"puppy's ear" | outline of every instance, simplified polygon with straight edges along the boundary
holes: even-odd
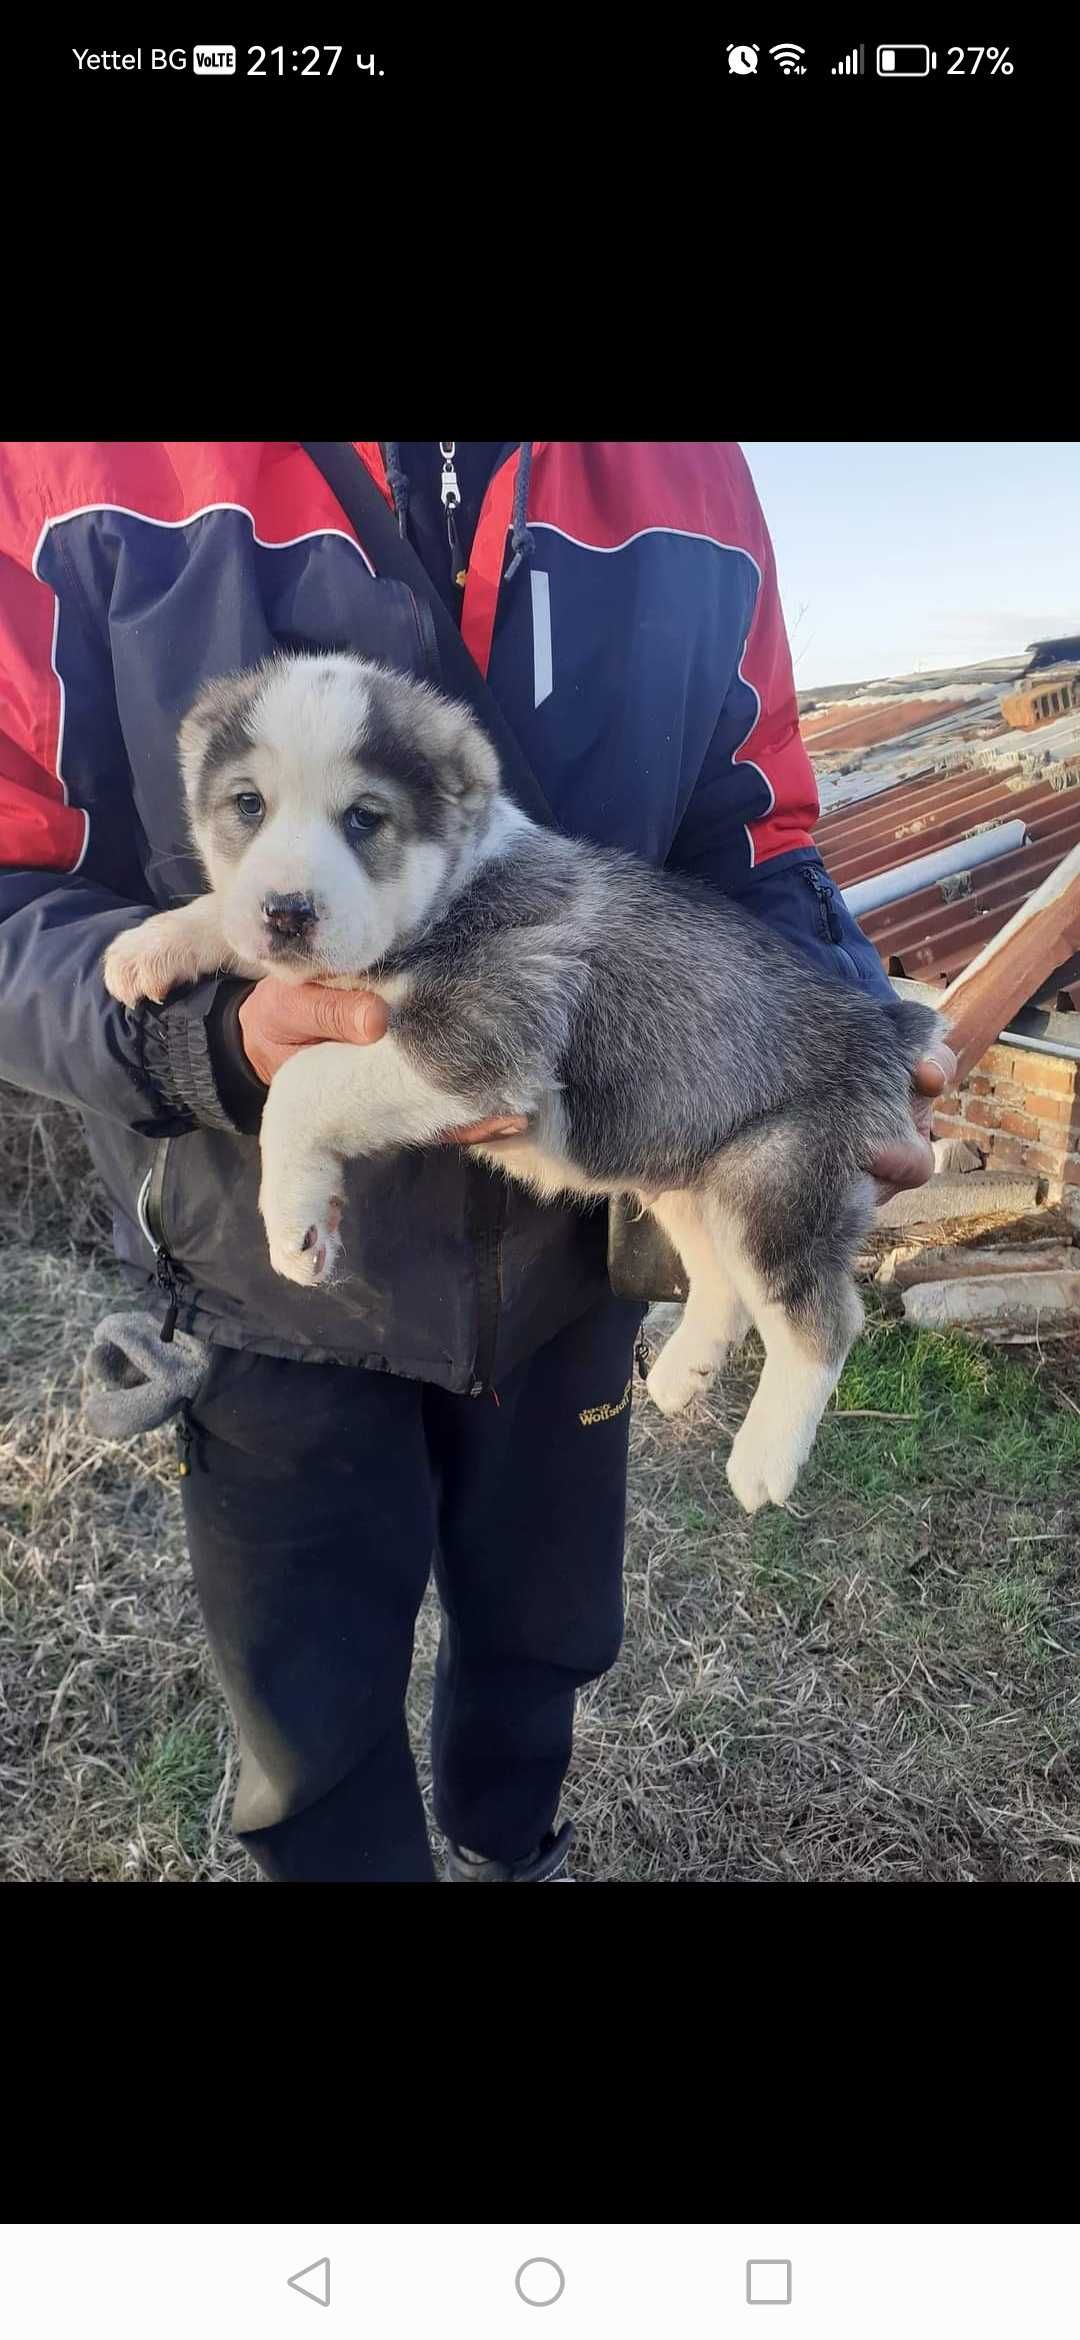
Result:
[[[478,811],[496,792],[500,784],[500,767],[496,750],[469,710],[456,704],[446,709],[448,719],[446,740],[439,758],[439,780],[442,791],[469,812]]]
[[[222,676],[206,685],[181,723],[179,734],[179,749],[181,768],[190,799],[197,800],[201,780],[228,758],[242,755],[254,743],[249,720],[258,689],[258,678],[250,671]]]

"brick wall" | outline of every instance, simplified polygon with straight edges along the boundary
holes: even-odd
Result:
[[[1080,1062],[997,1044],[981,1059],[959,1091],[941,1099],[933,1114],[934,1136],[962,1138],[981,1149],[987,1169],[1028,1173],[1045,1179],[1047,1200],[1058,1200],[1068,1189],[1080,1190]]]

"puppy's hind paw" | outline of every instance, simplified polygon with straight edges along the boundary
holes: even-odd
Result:
[[[799,1473],[799,1457],[784,1451],[782,1444],[762,1442],[754,1426],[747,1421],[736,1435],[726,1468],[726,1475],[733,1494],[743,1510],[752,1515],[769,1503],[781,1506],[787,1503],[794,1489]]]
[[[646,1381],[647,1394],[665,1416],[672,1417],[684,1410],[696,1396],[707,1390],[714,1376],[715,1366],[679,1352],[677,1333],[667,1343],[649,1372]]]

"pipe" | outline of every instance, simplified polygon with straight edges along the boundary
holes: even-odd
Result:
[[[999,1036],[999,1044],[1035,1052],[1044,1055],[1080,1062],[1080,1045],[1058,1039],[1052,1039],[1042,1035],[1032,1035],[1006,1028]]]
[[[1080,1063],[1080,1045],[1047,1031],[1040,1033],[1007,1027],[998,1034],[997,1044]],[[929,1006],[940,1009],[947,987],[940,984],[928,984],[911,978],[894,977],[889,980],[898,996],[905,999],[917,999]],[[1023,1009],[1014,1012],[1028,1012]]]
[[[844,890],[843,899],[850,912],[857,917],[907,897],[950,876],[963,874],[1009,853],[1030,842],[1024,822],[1015,818],[979,835],[971,836],[930,854],[898,864]]]

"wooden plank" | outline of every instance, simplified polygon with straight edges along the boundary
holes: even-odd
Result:
[[[1056,1274],[1080,1271],[1080,1250],[1065,1240],[1045,1244],[991,1245],[978,1249],[967,1245],[950,1248],[909,1246],[898,1247],[888,1254],[877,1271],[875,1282],[902,1290],[928,1283],[1027,1274]]]
[[[1038,1201],[1039,1181],[1036,1176],[988,1171],[972,1171],[957,1173],[936,1173],[919,1189],[903,1189],[875,1211],[874,1229],[996,1214],[1009,1219],[1030,1211]]]
[[[943,1281],[916,1286],[904,1294],[904,1318],[915,1325],[938,1331],[953,1330],[993,1341],[1031,1341],[1060,1334],[1080,1334],[1080,1271],[1066,1274],[1020,1274],[958,1282]]]
[[[1062,963],[1080,944],[1080,844],[1076,845],[940,997],[938,1007],[948,1027],[949,1042],[958,1058],[958,1081],[962,1081],[1052,969]]]

